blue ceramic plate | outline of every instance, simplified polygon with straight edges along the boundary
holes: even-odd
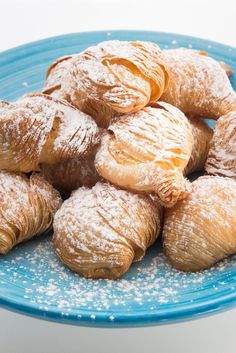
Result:
[[[236,256],[221,262],[209,270],[194,274],[184,274],[171,268],[158,245],[152,247],[143,261],[134,264],[125,276],[116,281],[103,280],[95,281],[81,278],[64,267],[56,257],[51,242],[51,235],[39,237],[17,247],[9,255],[0,257],[0,302],[3,307],[36,317],[70,324],[81,325],[111,327],[151,325],[195,318],[231,307],[236,301]],[[163,48],[169,48],[184,47],[205,50],[216,59],[225,61],[236,73],[236,49],[220,44],[196,38],[166,33],[135,31],[112,31],[108,32],[95,32],[65,35],[28,44],[5,52],[0,55],[0,99],[13,100],[28,92],[41,90],[48,65],[56,58],[68,54],[79,52],[101,41],[113,39],[128,40],[147,40],[156,42]],[[232,84],[236,89],[236,79],[233,75]]]

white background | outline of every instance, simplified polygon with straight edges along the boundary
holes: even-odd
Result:
[[[130,0],[38,0],[0,0],[0,51],[31,41],[60,34],[90,30],[113,29],[143,29],[173,32],[191,35],[219,41],[236,47],[236,2],[227,0],[218,1],[204,0],[193,1],[189,0],[136,1]],[[113,330],[85,328],[66,326],[33,319],[9,312],[4,310],[0,310],[0,353],[108,353],[144,352],[177,353],[235,353],[236,309],[231,311],[204,319],[170,326],[160,326],[148,328]]]
[[[173,32],[192,35],[214,40],[236,46],[236,30],[235,26],[236,14],[236,9],[235,0],[194,0],[196,1],[186,0],[113,0],[0,0],[0,32],[1,36],[0,45],[0,51],[27,42],[59,34],[74,32],[91,30],[114,29],[143,29]]]

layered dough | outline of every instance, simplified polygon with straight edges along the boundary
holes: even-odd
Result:
[[[0,169],[4,169],[12,171],[31,172],[29,171],[39,170],[39,163],[47,163],[51,164],[59,162],[69,158],[85,157],[90,151],[92,147],[98,143],[99,139],[99,131],[97,126],[91,117],[83,113],[66,102],[58,100],[45,94],[31,94],[23,97],[14,103],[0,102]]]
[[[101,145],[95,159],[95,166],[99,174],[106,179],[120,187],[136,191],[143,191],[147,193],[155,192],[163,206],[169,207],[173,206],[177,200],[185,197],[190,184],[183,176],[183,172],[188,163],[192,151],[193,139],[191,130],[191,126],[188,120],[180,110],[166,103],[160,102],[152,107],[147,107],[136,113],[127,115],[116,121],[110,126],[107,134],[102,137]]]
[[[82,186],[93,187],[100,178],[95,168],[94,163],[94,154],[93,154],[85,158],[79,158],[69,159],[58,163],[54,165],[46,164],[41,164],[41,172],[42,176],[52,184],[61,194],[65,196],[69,196],[72,191]]]
[[[179,49],[164,50],[165,57],[168,64],[170,78],[168,87],[161,97],[162,100],[171,104],[177,107],[185,113],[190,113],[208,118],[217,119],[221,116],[226,114],[233,110],[236,110],[236,95],[232,87],[225,71],[217,61],[207,56],[205,52],[189,49],[179,48]]]
[[[197,271],[208,268],[220,260],[232,254],[236,253],[236,181],[228,178],[213,176],[202,176],[192,183],[192,191],[185,199],[180,201],[171,209],[166,210],[164,221],[163,238],[164,250],[172,266],[179,270],[188,271]]]
[[[37,174],[33,174],[28,178],[25,174],[2,171],[0,173],[0,254],[5,254],[8,252],[17,244],[27,240],[50,229],[53,220],[53,216],[59,208],[61,204],[61,199],[59,194],[50,184]]]
[[[161,223],[161,207],[148,196],[136,194],[127,191],[121,190],[107,183],[101,183],[99,182],[91,189],[83,187],[73,192],[71,197],[65,201],[59,211],[56,213],[54,221],[54,243],[56,251],[60,258],[68,267],[82,276],[93,278],[105,278],[114,279],[119,277],[127,271],[133,262],[141,259],[144,255],[147,249],[156,239],[160,233]]]
[[[187,175],[204,169],[205,164],[209,150],[210,144],[213,134],[213,130],[204,120],[194,116],[188,118],[192,128],[193,140],[193,146],[191,156],[188,164],[185,169],[185,174]]]
[[[78,55],[72,55],[68,56],[64,56],[59,58],[52,63],[47,71],[46,77],[46,81],[43,89],[43,93],[53,96],[55,98],[65,100],[71,103],[70,95],[71,96],[70,92],[73,88],[74,83],[74,79],[71,68],[73,60]]]
[[[177,269],[185,271],[198,271],[209,267],[221,259],[236,252],[236,179],[236,135],[236,95],[227,76],[233,74],[230,67],[207,56],[205,52],[187,49],[162,50],[153,42],[107,41],[91,47],[80,53],[59,58],[49,68],[43,92],[29,94],[12,103],[0,101],[0,254],[5,254],[16,245],[50,229],[53,223],[54,232],[53,241],[57,254],[67,267],[84,277],[115,279],[125,274],[134,261],[142,259],[148,247],[153,244],[161,232],[164,205],[165,209],[163,238],[164,250],[171,264]],[[204,176],[191,183],[184,176],[204,169],[212,176]],[[217,120],[214,131],[208,126],[203,117]],[[68,199],[62,203],[59,192]]]
[[[221,117],[217,122],[214,129],[214,134],[210,146],[208,157],[206,162],[205,169],[208,174],[224,176],[229,177],[236,179],[236,111]]]
[[[132,113],[140,110],[150,102],[155,102],[162,94],[166,88],[168,83],[168,76],[167,67],[161,50],[155,43],[147,42],[107,41],[87,49],[83,52],[77,55],[62,58],[52,64],[48,72],[44,92],[48,93],[67,100],[85,112],[93,116],[99,126],[107,127],[113,117],[122,114]]]

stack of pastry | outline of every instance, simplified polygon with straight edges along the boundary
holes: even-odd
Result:
[[[72,270],[85,277],[114,279],[124,274],[134,262],[141,259],[149,246],[154,243],[163,230],[163,244],[165,252],[172,266],[185,271],[194,271],[206,268],[228,255],[236,252],[236,180],[236,151],[233,144],[235,136],[236,95],[226,74],[232,74],[226,65],[208,57],[207,53],[188,49],[161,50],[156,43],[145,42],[107,41],[87,49],[81,53],[57,59],[49,68],[42,93],[29,94],[12,103],[1,101],[0,106],[0,210],[0,253],[6,253],[15,245],[49,229],[53,221],[55,251],[63,262]],[[191,173],[204,170],[205,161],[208,176],[204,176],[191,183],[187,177]],[[214,133],[202,118],[218,119]],[[65,199],[63,203],[59,192]]]

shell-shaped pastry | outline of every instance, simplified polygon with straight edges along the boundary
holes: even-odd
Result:
[[[172,104],[185,113],[190,113],[197,115],[214,119],[218,119],[220,116],[224,115],[233,110],[236,109],[236,95],[232,87],[225,71],[218,62],[204,53],[195,50],[179,48],[181,49],[177,49],[165,50],[164,53],[169,66],[169,72],[170,78],[168,87],[160,99],[171,104]]]
[[[210,142],[213,135],[213,129],[203,120],[194,116],[188,118],[192,128],[193,140],[193,146],[191,156],[187,166],[185,169],[185,175],[195,172],[203,170],[208,155]]]
[[[97,126],[92,118],[72,106],[68,103],[43,94],[30,94],[20,99],[14,103],[9,104],[5,103],[0,105],[0,169],[4,169],[14,171],[28,172],[39,169],[39,163],[56,163],[65,159],[86,156],[94,145],[98,143],[99,137],[99,131]]]
[[[65,201],[59,211],[56,213],[54,221],[54,243],[56,251],[63,262],[72,270],[83,276],[93,278],[105,278],[114,279],[119,277],[125,273],[129,268],[133,261],[137,261],[143,257],[147,248],[154,242],[160,233],[161,223],[161,207],[148,196],[136,194],[127,191],[121,190],[107,183],[101,183],[99,182],[91,189],[83,187],[73,192],[71,197]]]
[[[100,178],[95,168],[94,163],[94,155],[88,157],[84,158],[79,158],[69,159],[54,165],[50,164],[42,164],[40,169],[43,177],[48,181],[62,194],[66,196],[70,195],[71,192],[82,186],[93,187]]]
[[[231,177],[236,179],[236,111],[228,114],[219,118],[215,125],[213,137],[211,141],[210,148],[205,167],[205,169],[208,174],[224,176]]]
[[[166,210],[164,222],[163,239],[164,249],[167,256],[172,265],[179,270],[188,271],[196,271],[208,268],[220,260],[236,252],[236,183],[233,179],[214,176],[202,176],[192,183],[192,191],[185,199],[180,201],[171,209]]]
[[[59,60],[59,62],[53,64],[48,74],[45,87],[46,91],[66,99],[83,111],[93,116],[99,126],[107,127],[114,116],[138,111],[150,102],[155,102],[162,94],[166,88],[168,83],[168,74],[161,50],[155,43],[147,42],[107,41],[89,48],[82,53],[66,60]],[[68,75],[64,74],[68,70]]]
[[[49,68],[46,75],[46,80],[44,88],[43,93],[50,95],[58,99],[64,99],[71,103],[70,96],[70,91],[73,87],[74,78],[73,80],[72,70],[70,70],[71,64],[75,55],[65,56],[58,59],[54,62],[52,64]]]
[[[159,102],[153,107],[147,107],[136,113],[127,115],[116,121],[110,126],[107,134],[102,137],[101,145],[98,150],[95,160],[95,166],[99,174],[109,181],[123,188],[138,191],[143,191],[148,193],[155,192],[158,196],[162,205],[169,207],[173,206],[179,198],[183,198],[188,190],[189,184],[183,176],[183,171],[189,160],[192,150],[193,138],[191,130],[191,126],[184,114],[176,108],[166,103]]]
[[[61,199],[59,193],[45,180],[37,174],[32,174],[29,179],[25,174],[2,171],[0,173],[0,254],[4,254],[8,252],[17,244],[27,240],[48,230],[49,230],[52,224],[53,216],[59,208],[61,204]]]

